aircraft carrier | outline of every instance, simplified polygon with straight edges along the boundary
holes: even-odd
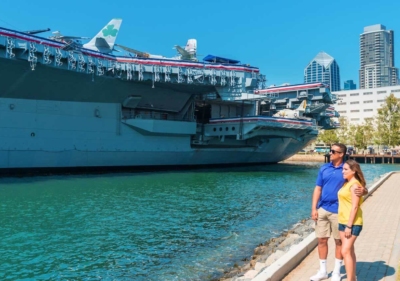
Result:
[[[150,56],[115,56],[103,50],[113,50],[115,37],[118,31],[114,25],[103,28],[103,36],[92,39],[92,47],[75,45],[63,40],[51,39],[0,27],[0,169],[62,168],[176,166],[264,163],[275,163],[290,157],[316,138],[320,129],[334,129],[337,125],[331,119],[340,115],[331,109],[337,97],[322,83],[265,88],[265,78],[256,67],[248,66],[237,61],[210,55],[204,60],[178,58],[154,58]]]

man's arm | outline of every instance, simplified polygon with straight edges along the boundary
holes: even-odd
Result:
[[[321,186],[316,186],[313,193],[312,200],[311,213],[311,217],[313,220],[317,220],[318,218],[317,205],[321,195]]]
[[[363,196],[368,194],[368,190],[367,188],[360,185],[359,185],[355,188],[354,189],[354,193],[359,197]]]

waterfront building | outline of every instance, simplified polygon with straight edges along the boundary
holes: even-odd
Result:
[[[395,86],[384,87],[369,89],[360,89],[343,91],[333,92],[333,94],[336,94],[339,100],[335,106],[335,110],[340,114],[340,117],[346,118],[349,124],[357,125],[365,123],[366,120],[374,118],[378,114],[378,110],[385,101],[388,96],[393,93],[395,97],[400,99],[400,85]]]
[[[360,89],[370,89],[398,85],[398,70],[394,65],[394,32],[391,30],[386,30],[386,27],[380,24],[364,27],[364,32],[360,36],[360,59],[359,82]]]
[[[344,82],[344,90],[352,90],[357,88],[357,87],[353,80],[347,80],[345,81]]]
[[[324,52],[320,52],[307,66],[304,70],[304,82],[307,83],[321,82],[329,85],[331,91],[340,91],[340,76],[339,67],[336,61],[333,57],[328,54]]]

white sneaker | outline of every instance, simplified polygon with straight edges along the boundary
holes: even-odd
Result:
[[[333,272],[332,274],[331,281],[341,281],[341,277],[340,273]]]
[[[313,275],[315,276],[310,277],[310,281],[319,281],[325,279],[329,278],[328,277],[328,274],[325,272],[326,273],[318,271],[317,274]]]

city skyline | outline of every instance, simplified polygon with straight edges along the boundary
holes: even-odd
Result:
[[[385,26],[381,24],[378,24],[364,27],[364,31],[360,36],[360,59],[359,82],[360,89],[368,89],[382,87],[393,86],[398,84],[398,70],[395,66],[394,59],[394,30],[387,30]]]
[[[322,82],[329,85],[331,91],[340,91],[341,88],[340,83],[340,70],[339,66],[334,58],[328,54],[324,52],[319,52],[310,62],[304,70],[304,83]]]
[[[353,80],[346,80],[345,82],[344,80],[344,85],[343,90],[350,90],[357,89],[357,85],[355,84]]]
[[[359,62],[359,37],[366,25],[382,24],[395,31],[400,31],[400,23],[397,19],[400,8],[400,0],[376,6],[372,1],[355,0],[351,2],[340,0],[331,3],[312,0],[302,3],[292,0],[283,3],[269,3],[259,0],[252,1],[252,5],[243,5],[243,1],[231,0],[212,1],[206,0],[185,5],[184,3],[154,0],[150,8],[145,2],[133,3],[127,0],[121,0],[112,5],[96,5],[98,2],[70,0],[67,5],[48,0],[43,0],[39,6],[33,1],[19,1],[3,0],[2,5],[2,14],[0,18],[0,26],[21,31],[51,27],[53,33],[56,29],[66,35],[92,37],[112,18],[122,18],[123,22],[118,38],[118,43],[141,51],[172,57],[177,53],[171,48],[175,45],[183,46],[191,38],[197,38],[199,59],[211,54],[239,60],[243,63],[259,67],[262,74],[267,75],[267,85],[275,84],[279,85],[287,82],[293,84],[303,83],[303,71],[305,66],[318,52],[322,50],[332,55],[340,66],[341,79],[358,81]],[[395,36],[395,52],[399,53],[400,36]],[[52,36],[51,32],[39,36]]]

